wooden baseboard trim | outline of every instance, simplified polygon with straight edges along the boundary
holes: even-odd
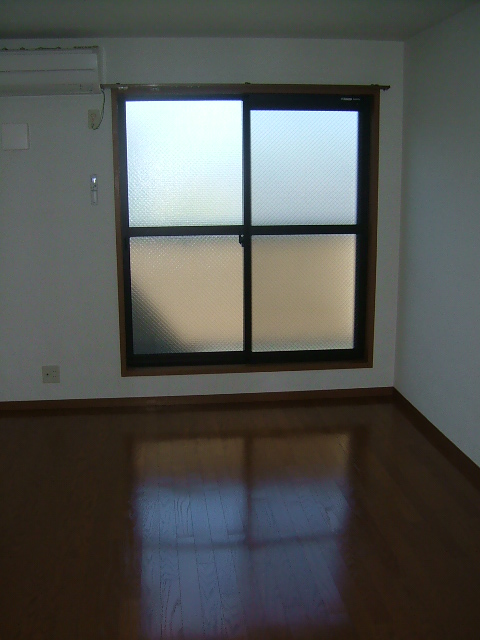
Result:
[[[411,421],[414,426],[464,477],[468,479],[475,488],[480,490],[480,468],[450,440],[395,388],[393,390],[393,399],[395,403]]]
[[[377,387],[371,388],[340,389],[309,391],[255,393],[204,395],[110,398],[55,400],[20,401],[12,401],[0,402],[0,411],[39,411],[72,410],[111,409],[130,408],[152,408],[156,407],[193,405],[255,403],[274,402],[293,402],[339,400],[345,401],[351,399],[357,400],[391,398],[393,393],[393,387]]]

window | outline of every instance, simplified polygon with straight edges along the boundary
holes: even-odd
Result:
[[[378,102],[378,88],[347,89],[333,93],[320,87],[283,93],[246,87],[153,93],[132,90],[114,92],[118,194],[122,348],[124,372],[140,367],[210,366],[302,366],[369,366],[372,355]]]

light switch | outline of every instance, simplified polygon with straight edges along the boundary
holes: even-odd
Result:
[[[29,149],[29,137],[28,124],[2,124],[2,148],[5,150],[24,150]]]

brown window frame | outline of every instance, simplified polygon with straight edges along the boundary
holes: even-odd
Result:
[[[121,376],[156,375],[179,375],[295,370],[315,370],[361,368],[371,368],[373,364],[376,270],[379,143],[379,116],[380,90],[387,88],[376,85],[368,86],[316,85],[159,85],[151,86],[135,85],[126,87],[117,85],[106,87],[111,89],[112,101],[113,158],[114,172],[118,287],[121,370]],[[247,364],[195,364],[142,366],[129,364],[127,351],[126,307],[124,237],[122,230],[122,191],[120,161],[119,119],[119,101],[124,98],[187,97],[243,96],[252,94],[313,95],[341,95],[348,99],[357,96],[371,96],[369,135],[368,199],[368,221],[365,236],[367,247],[363,264],[365,284],[362,321],[364,325],[362,353],[354,359],[278,362]]]

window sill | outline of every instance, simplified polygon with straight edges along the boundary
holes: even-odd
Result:
[[[190,366],[141,367],[126,366],[122,366],[121,377],[154,376],[184,375],[255,373],[265,372],[296,371],[349,369],[373,368],[373,359],[362,360],[331,362],[320,362],[298,363],[242,365],[241,364]]]

